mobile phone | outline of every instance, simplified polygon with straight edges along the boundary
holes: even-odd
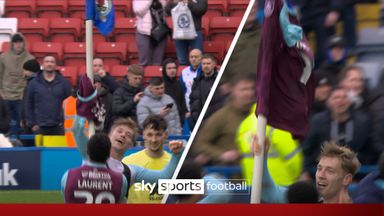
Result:
[[[166,108],[172,108],[173,107],[173,103],[170,103],[166,105]]]

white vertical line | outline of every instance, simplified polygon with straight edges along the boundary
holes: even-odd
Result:
[[[172,179],[176,179],[177,176],[188,153],[192,143],[194,139],[202,121],[207,109],[214,94],[220,81],[227,64],[233,51],[235,46],[244,26],[249,15],[255,0],[250,0],[250,2],[247,8],[239,27],[237,30],[233,40],[226,56],[220,69],[217,77],[213,85],[206,101],[201,112],[193,130],[185,148],[178,164],[172,177]],[[163,198],[161,203],[163,204],[166,203],[167,199],[168,199],[168,195],[166,194]],[[257,50],[254,51],[257,52]]]

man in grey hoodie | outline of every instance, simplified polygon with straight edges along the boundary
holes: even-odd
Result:
[[[10,133],[18,133],[20,130],[20,113],[21,101],[23,97],[23,92],[26,85],[26,79],[24,79],[23,70],[23,64],[27,61],[34,58],[25,48],[25,40],[24,36],[20,33],[15,33],[11,38],[10,50],[0,56],[0,95],[5,101],[7,105],[10,112],[11,121],[10,122]]]
[[[168,127],[168,135],[181,135],[182,130],[180,124],[179,116],[177,107],[175,101],[168,95],[164,93],[164,84],[163,80],[159,77],[153,77],[149,82],[149,86],[145,89],[143,97],[138,104],[136,110],[139,125],[142,127],[144,121],[148,116],[152,114],[156,114],[161,116],[167,121]]]

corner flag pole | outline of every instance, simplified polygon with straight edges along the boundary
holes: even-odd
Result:
[[[86,20],[86,73],[89,79],[91,80],[92,84],[94,83],[94,79],[92,66],[93,56],[93,20]],[[95,126],[93,121],[89,120],[89,137],[95,134]]]
[[[257,119],[257,129],[258,141],[261,149],[261,153],[259,155],[255,154],[254,159],[254,164],[252,180],[251,201],[252,204],[260,203],[261,199],[262,181],[263,168],[264,156],[264,145],[266,130],[266,124],[267,120],[265,116],[261,115],[259,115]]]

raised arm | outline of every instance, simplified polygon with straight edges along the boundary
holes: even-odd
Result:
[[[75,118],[75,120],[73,124],[72,130],[76,143],[78,149],[81,155],[83,160],[89,160],[86,148],[88,139],[85,133],[85,130],[86,118],[76,115]]]

